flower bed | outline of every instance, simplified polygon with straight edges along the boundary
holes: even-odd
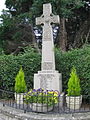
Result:
[[[54,91],[44,90],[40,88],[40,89],[35,90],[34,88],[32,91],[32,89],[28,92],[24,98],[24,102],[27,104],[30,104],[30,106],[32,109],[33,110],[38,112],[42,112],[51,111],[55,105],[56,104],[58,103],[59,93],[58,91]],[[36,105],[36,109],[35,107]]]

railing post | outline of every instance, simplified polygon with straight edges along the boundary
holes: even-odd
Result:
[[[5,107],[5,104],[3,102],[3,107]]]

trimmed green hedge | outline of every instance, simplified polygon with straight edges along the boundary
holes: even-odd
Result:
[[[28,88],[31,88],[33,85],[33,77],[34,73],[38,73],[37,72],[40,68],[40,59],[41,59],[40,55],[36,52],[35,53],[32,49],[31,51],[29,51],[23,54],[19,54],[18,56],[8,55],[0,56],[0,88],[3,88],[9,90],[14,90],[15,80],[15,78],[21,66],[22,66],[23,69],[25,74],[25,78],[27,85]]]
[[[0,56],[0,88],[9,89],[13,90],[14,88],[16,74],[17,74],[20,68],[20,66],[22,66],[25,74],[25,78],[27,85],[28,88],[32,88],[33,86],[33,79],[34,73],[37,73],[41,66],[41,55],[37,52],[33,50],[29,50],[22,54],[17,55],[19,56],[8,55],[4,55]],[[83,94],[90,94],[90,46],[88,46],[81,49],[74,50],[67,52],[63,53],[59,51],[61,50],[56,49],[55,51],[56,61],[56,69],[59,70],[60,73],[62,73],[63,89],[65,92],[67,88],[67,84],[71,70],[72,66],[74,65],[77,71],[77,73],[80,79],[82,91]]]
[[[63,73],[62,74],[63,88],[65,91],[67,88],[67,83],[69,79],[72,66],[76,66],[75,67],[77,71],[77,73],[80,79],[82,91],[82,94],[90,94],[90,46],[87,46],[81,49],[77,49],[63,53],[56,49],[56,69],[60,71],[59,72]]]

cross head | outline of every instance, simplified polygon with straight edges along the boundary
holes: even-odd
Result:
[[[60,22],[59,17],[58,15],[53,15],[52,12],[52,8],[50,3],[48,4],[44,4],[43,7],[43,15],[40,16],[42,17],[37,17],[36,20],[36,25],[39,25],[44,24],[42,25],[49,24],[50,25],[52,23],[59,23]]]

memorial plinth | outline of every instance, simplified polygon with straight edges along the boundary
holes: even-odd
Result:
[[[42,48],[42,58],[41,67],[41,71],[38,71],[38,74],[34,74],[34,89],[43,88],[46,90],[58,90],[61,94],[62,90],[62,76],[60,72],[59,74],[59,72],[55,70],[55,60],[54,49],[53,34],[51,22],[52,24],[57,23],[59,23],[60,19],[59,21],[59,16],[57,15],[53,15],[52,13],[52,9],[51,4],[44,4],[43,7],[43,15],[41,15],[41,17],[36,18],[36,25],[44,25],[41,27],[43,27]]]

